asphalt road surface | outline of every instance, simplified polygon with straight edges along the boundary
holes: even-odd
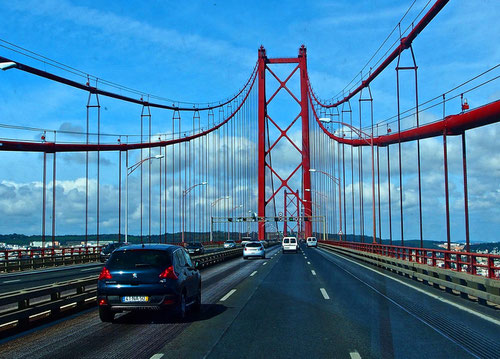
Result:
[[[319,358],[472,358],[500,358],[500,315],[498,310],[486,307],[411,280],[360,264],[324,250],[304,247],[298,254],[283,254],[276,248],[268,250],[268,259],[247,261],[236,259],[203,271],[203,306],[200,315],[191,315],[185,323],[176,323],[168,318],[156,318],[155,313],[143,314],[123,314],[112,324],[100,322],[94,309],[0,342],[0,358],[8,358],[193,358],[287,358],[296,357]]]

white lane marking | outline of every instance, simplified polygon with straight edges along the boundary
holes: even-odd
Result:
[[[316,276],[316,272],[313,270],[311,270],[312,274],[312,275]]]
[[[386,277],[426,295],[427,295],[444,303],[451,305],[468,313],[472,314],[500,326],[500,321],[482,314],[460,305],[461,304],[454,303],[444,298],[414,286],[403,281],[385,274],[349,259],[335,254],[335,255],[343,259],[351,262],[367,269],[378,274]],[[375,290],[378,291],[363,281],[347,270],[343,268],[343,270]],[[334,254],[330,252],[324,252],[330,254]],[[392,299],[388,298],[390,300],[395,303]]]
[[[220,299],[220,301],[224,301],[228,299],[235,291],[236,293],[236,289],[233,289],[231,290],[224,296]]]
[[[156,353],[158,354],[154,354],[150,359],[159,359],[163,357],[165,355],[162,353]]]
[[[325,300],[329,300],[331,298],[328,295],[328,294],[324,288],[320,288],[320,290]]]
[[[266,262],[265,262],[261,265],[266,265],[268,263]]]
[[[85,271],[89,271],[94,270],[94,271],[99,269],[101,268],[98,267],[94,268],[88,268],[79,270],[82,272]]]
[[[361,359],[361,357],[357,350],[356,350],[352,352],[350,352],[350,358],[353,359]]]
[[[16,279],[14,280],[10,280],[2,282],[5,284],[10,283],[20,282],[22,280],[20,279]]]
[[[257,271],[253,271],[250,275],[250,277],[255,276],[253,275],[257,274]]]
[[[307,263],[309,266],[311,264],[308,260]]]
[[[89,267],[91,266],[95,268],[104,266],[102,265],[104,264],[88,264],[84,265],[72,265],[63,267],[51,268],[46,268],[42,270],[29,271],[23,272],[17,272],[5,274],[0,275],[0,279],[14,277],[25,276],[41,274],[44,274],[48,272],[54,272],[71,270],[78,269],[77,267]]]
[[[305,259],[307,259],[307,256],[305,256]]]

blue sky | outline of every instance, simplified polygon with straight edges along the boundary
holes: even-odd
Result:
[[[255,66],[258,46],[265,45],[269,57],[295,57],[301,44],[307,45],[309,74],[315,91],[323,98],[334,96],[356,76],[409,7],[412,1],[333,1],[177,2],[169,1],[131,2],[47,1],[0,2],[1,27],[0,38],[101,78],[167,98],[192,102],[207,102],[226,98],[241,88]],[[425,101],[498,64],[500,59],[500,47],[494,40],[500,33],[500,4],[494,0],[474,1],[451,1],[413,43],[419,69],[419,98]],[[81,129],[84,125],[87,94],[18,71],[0,72],[0,123],[54,129]],[[469,134],[471,199],[471,238],[475,241],[499,240],[497,233],[500,223],[500,151],[495,139],[500,130],[498,125],[492,125]],[[41,175],[39,154],[0,153],[1,210],[0,233],[14,232],[32,234],[40,232],[40,195],[39,186]],[[442,184],[442,163],[433,159],[441,154],[440,139],[426,141],[423,150],[427,156],[423,165],[429,209],[424,216],[425,232],[433,239],[443,239],[442,191],[435,192]],[[103,131],[113,133],[137,133],[140,108],[110,100],[103,100]],[[373,83],[374,111],[376,122],[396,114],[395,73],[393,65]],[[455,138],[450,140],[450,168],[452,180],[452,238],[463,239],[460,179],[460,142]],[[57,176],[63,188],[62,198],[81,189],[81,177],[74,173],[82,156],[62,157]],[[468,95],[472,108],[500,98],[499,86],[494,83]],[[58,234],[82,232],[77,216],[58,219]],[[0,47],[0,55],[43,68],[42,64]],[[417,1],[401,26],[406,28],[427,2]],[[412,107],[412,99],[410,87],[403,87],[402,109]],[[426,111],[422,121],[436,120],[442,114],[440,108]],[[283,145],[283,169],[295,156]],[[116,182],[103,180],[109,192],[116,191]],[[459,103],[450,103],[448,114],[459,112]],[[116,232],[114,225],[102,224],[102,232]],[[408,224],[408,236],[416,239],[415,225]],[[154,131],[165,132],[161,121],[154,121]],[[410,212],[415,208],[409,191],[406,200]],[[112,213],[113,201],[103,199],[103,206],[109,205]],[[23,138],[34,134],[16,132],[15,136]],[[11,132],[1,128],[3,138],[11,136]],[[286,108],[277,110],[286,119]],[[153,118],[162,118],[160,112],[153,112]],[[104,156],[103,161],[114,161],[111,157]]]

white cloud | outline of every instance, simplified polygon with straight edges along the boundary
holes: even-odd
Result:
[[[161,45],[163,51],[187,51],[210,57],[223,55],[232,58],[236,62],[248,62],[252,58],[250,64],[254,62],[254,53],[249,54],[247,50],[234,45],[226,41],[192,33],[182,33],[176,30],[165,27],[158,27],[146,22],[137,20],[131,17],[119,15],[111,11],[104,11],[85,6],[75,5],[67,1],[59,1],[46,0],[42,1],[29,1],[12,3],[8,5],[14,9],[32,13],[39,16],[48,17],[57,16],[58,19],[72,22],[79,25],[91,28],[108,37],[108,41],[127,41],[131,37],[138,41],[144,41]]]

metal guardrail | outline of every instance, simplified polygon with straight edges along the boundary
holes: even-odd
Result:
[[[431,249],[408,247],[370,243],[366,243],[339,241],[320,241],[324,243],[365,252],[377,254],[382,256],[399,259],[406,261],[424,264],[429,266],[441,268],[459,272],[465,272],[474,275],[483,276],[493,279],[500,279],[500,255],[465,252]]]
[[[479,302],[484,304],[488,301],[495,304],[500,305],[500,281],[492,278],[476,275],[462,271],[458,271],[431,265],[406,258],[404,259],[373,252],[369,252],[340,245],[336,242],[332,243],[322,241],[317,243],[322,248],[348,256],[391,271],[397,273],[404,275],[410,278],[420,280],[437,288],[442,287],[449,291],[455,291],[465,298],[469,298],[469,295],[478,299]]]
[[[66,307],[70,307],[83,308],[92,305],[96,305],[97,276],[92,276],[81,279],[68,281],[22,290],[0,294],[0,329],[11,324],[20,328],[27,327],[33,318],[44,313],[47,315],[55,315],[60,313]],[[243,249],[239,247],[232,249],[224,250],[212,253],[192,257],[193,262],[198,262],[200,268],[205,268],[233,258],[242,256]]]
[[[20,328],[28,327],[30,319],[44,313],[48,315],[54,315],[60,313],[65,306],[74,305],[81,308],[85,307],[86,301],[96,297],[97,283],[96,276],[81,279],[58,283],[22,290],[7,293],[0,295],[0,308],[4,308],[0,312],[0,326],[16,322],[16,326]]]
[[[47,256],[39,257],[35,256],[31,257],[24,257],[0,261],[0,272],[6,272],[21,271],[31,269],[39,269],[39,268],[78,264],[91,262],[95,262],[99,260],[99,252],[95,253],[72,253],[68,252],[63,255]]]
[[[99,254],[102,246],[89,246],[85,247],[70,247],[50,248],[20,249],[0,250],[0,261],[6,261],[12,259],[35,258],[44,258],[58,256],[71,256],[78,255]]]
[[[198,262],[198,268],[204,268],[218,263],[229,259],[238,257],[242,256],[243,248],[236,248],[232,249],[223,250],[218,252],[210,253],[192,257],[192,262]]]

